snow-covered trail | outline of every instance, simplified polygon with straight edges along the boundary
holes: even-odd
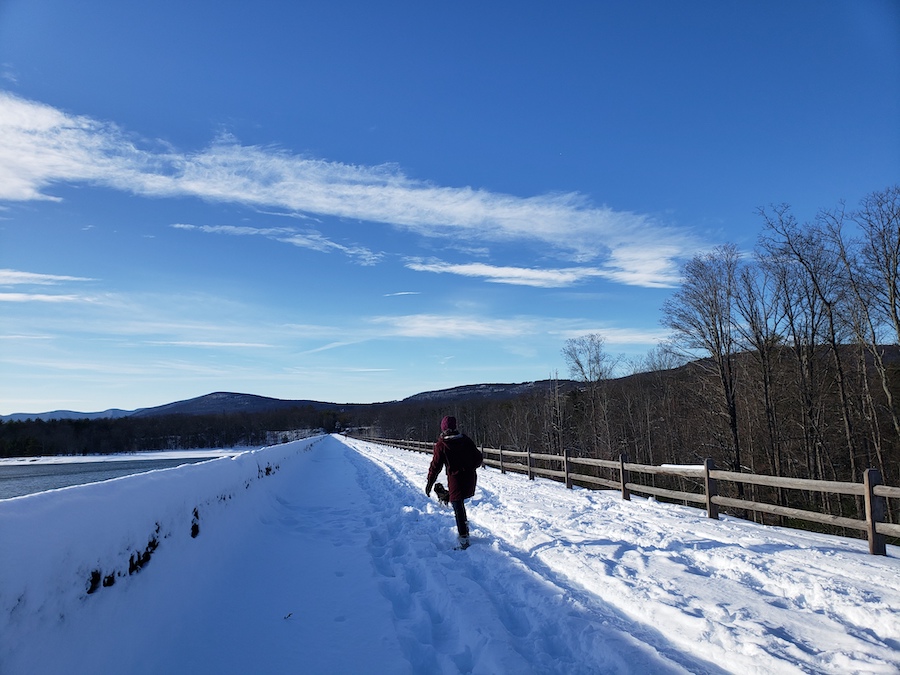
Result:
[[[371,533],[370,550],[379,579],[378,587],[392,605],[396,634],[415,673],[691,673],[721,672],[701,658],[684,655],[656,630],[627,619],[569,583],[547,567],[472,522],[473,546],[466,551],[454,551],[456,530],[452,510],[427,499],[422,489],[428,457],[349,440],[345,441],[360,453],[346,456],[356,467],[359,483],[372,501],[372,510],[365,520]]]
[[[475,540],[480,544],[467,551],[467,562],[490,571],[487,586],[502,586],[513,572],[536,580],[545,591],[535,604],[526,602],[533,592],[519,593],[513,583],[502,593],[508,607],[518,607],[517,616],[559,617],[559,634],[572,630],[565,620],[579,613],[600,650],[614,627],[657,650],[661,658],[695,672],[780,673],[900,673],[900,548],[889,546],[887,558],[870,556],[864,541],[762,526],[736,519],[708,520],[700,510],[638,498],[626,503],[613,491],[566,490],[558,483],[483,469],[478,492],[468,507]],[[380,464],[400,485],[412,483],[413,491],[419,490],[430,457],[350,440],[362,455]],[[453,516],[426,505],[422,517],[443,519],[445,531],[437,539],[450,542]],[[546,654],[559,656],[578,644],[571,638]],[[654,672],[642,669],[627,650],[620,653],[633,672]],[[532,622],[527,640],[539,640],[543,630]],[[561,601],[579,611],[573,614]]]
[[[184,608],[184,590],[164,602],[179,607],[179,623],[200,627],[209,640],[185,630],[170,638],[168,653],[146,657],[147,672],[464,673],[509,673],[686,672],[625,631],[608,625],[609,616],[586,610],[541,575],[487,547],[478,553],[453,551],[452,519],[446,509],[438,514],[421,490],[399,479],[388,465],[375,462],[332,437],[321,442],[257,507],[256,513],[225,537],[214,543],[217,560]],[[688,658],[692,672],[705,672],[706,665]]]
[[[734,519],[708,521],[701,511],[639,499],[624,503],[615,493],[565,489],[562,484],[481,470],[478,493],[468,504],[474,544],[466,551],[455,551],[453,513],[422,493],[429,456],[338,437],[278,446],[282,470],[203,509],[198,537],[174,533],[163,540],[146,569],[94,594],[28,589],[0,625],[1,673],[382,673],[900,673],[900,549],[889,547],[889,558],[868,556],[865,542],[759,526]],[[173,504],[183,497],[170,483],[197,495],[215,466],[198,465],[26,498],[7,506],[8,517],[27,506],[78,504],[100,502],[106,494],[115,505],[134,490],[170,492]],[[0,538],[6,543],[25,540],[31,534],[14,530],[0,500]],[[0,576],[0,608],[6,589]],[[145,531],[134,525],[131,540]]]

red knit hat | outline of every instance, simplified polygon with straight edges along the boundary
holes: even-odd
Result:
[[[445,416],[441,422],[441,431],[455,430],[457,427],[457,419],[453,416]]]

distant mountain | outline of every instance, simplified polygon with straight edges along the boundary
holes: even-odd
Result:
[[[42,413],[16,413],[4,416],[0,416],[0,420],[5,421],[15,421],[38,420],[47,421],[57,419],[85,419],[90,420],[106,418],[117,418],[126,417],[131,415],[136,411],[129,411],[118,409],[110,409],[105,411],[99,412],[86,413],[66,410],[60,410]]]
[[[199,397],[136,411],[130,416],[137,417],[147,417],[167,415],[199,415],[226,414],[243,412],[254,413],[310,406],[317,410],[322,409],[341,408],[338,404],[306,400],[287,400],[248,394],[225,392],[216,392]]]
[[[216,392],[192,399],[131,411],[112,409],[102,412],[86,413],[64,410],[41,413],[17,413],[0,417],[2,421],[48,420],[59,419],[90,419],[136,417],[142,418],[167,415],[198,415],[225,414],[241,412],[253,413],[297,407],[311,406],[318,410],[344,407],[337,404],[306,400],[287,400],[247,394],[224,392]]]
[[[563,393],[572,389],[577,384],[570,380],[543,380],[514,384],[488,384],[466,385],[448,389],[425,392],[414,395],[402,400],[405,402],[440,402],[447,401],[451,402],[475,399],[504,400],[529,394],[550,392],[558,385]]]
[[[0,417],[2,421],[48,420],[59,419],[90,419],[133,417],[142,418],[167,415],[205,415],[239,413],[254,413],[309,406],[317,410],[343,410],[354,407],[365,407],[366,404],[341,404],[307,400],[288,400],[255,395],[229,392],[216,392],[202,396],[153,407],[130,411],[118,409],[89,413],[63,410],[41,413],[17,413]],[[501,383],[469,385],[420,393],[403,399],[404,403],[426,402],[439,404],[443,402],[456,402],[475,399],[504,400],[527,394],[551,391],[558,382],[553,380],[538,381],[512,384]],[[559,380],[558,384],[562,391],[568,391],[576,384],[568,380]]]

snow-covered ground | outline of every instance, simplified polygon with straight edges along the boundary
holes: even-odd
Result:
[[[484,469],[469,508],[474,544],[466,551],[455,551],[453,514],[422,493],[429,456],[333,436],[304,440],[186,466],[0,501],[0,673],[506,673],[900,673],[900,548],[888,546],[889,557],[868,556],[866,542],[761,526],[730,518],[709,521],[702,511],[637,498],[625,503],[616,493],[565,489],[562,484]],[[149,555],[144,565],[129,575],[129,560]],[[102,580],[89,595],[92,571]]]

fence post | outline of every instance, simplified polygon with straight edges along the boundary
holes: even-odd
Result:
[[[501,474],[505,474],[506,472],[504,465],[503,458],[502,443],[501,443],[498,448],[499,452],[499,456],[500,468]]]
[[[565,480],[565,484],[566,488],[571,489],[573,488],[570,472],[569,452],[567,447],[563,447],[563,461]]]
[[[870,555],[886,555],[886,540],[884,535],[877,532],[877,523],[884,522],[885,514],[885,498],[874,495],[874,486],[882,484],[882,478],[880,473],[877,469],[871,468],[864,471],[865,501],[867,531]]]
[[[534,474],[532,468],[532,461],[531,450],[530,446],[526,446],[527,460],[527,474],[529,480],[534,480]]]
[[[718,505],[713,503],[712,499],[717,496],[717,480],[710,477],[710,472],[715,469],[714,461],[710,458],[706,458],[704,462],[705,480],[706,506],[708,518],[715,519],[719,519]]]
[[[624,500],[630,500],[630,492],[627,487],[628,478],[628,474],[624,466],[627,458],[626,453],[620,453],[620,477],[622,496]]]

